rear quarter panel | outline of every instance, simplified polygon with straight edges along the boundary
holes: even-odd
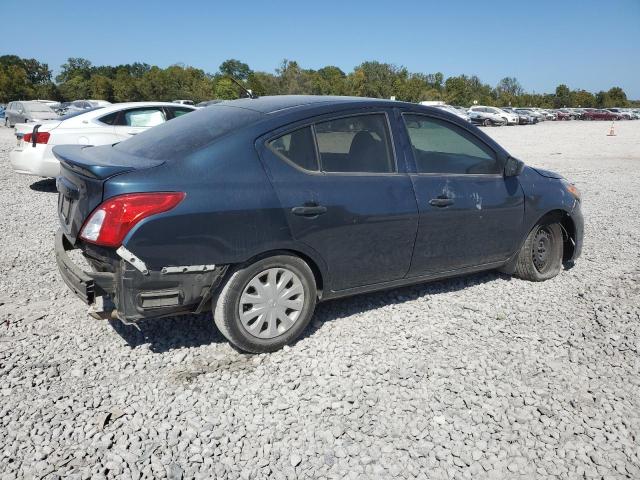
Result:
[[[136,171],[113,178],[105,186],[104,198],[133,191],[184,191],[187,197],[174,210],[148,218],[136,225],[124,240],[125,247],[140,257],[150,269],[156,270],[166,266],[241,263],[265,251],[289,248],[293,246],[289,229],[279,203],[253,146],[253,137],[249,134],[234,134],[184,160],[176,159],[154,168]]]

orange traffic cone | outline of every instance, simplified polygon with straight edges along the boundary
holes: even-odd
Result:
[[[616,136],[614,129],[614,123],[613,121],[609,132],[607,135],[608,136]]]

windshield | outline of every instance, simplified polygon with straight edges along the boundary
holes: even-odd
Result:
[[[60,120],[66,120],[95,110],[98,110],[105,107],[97,106],[99,107],[94,107],[89,109],[85,109],[78,111],[72,112],[59,117]]]
[[[141,133],[114,146],[114,148],[128,154],[155,160],[177,158],[185,156],[197,151],[233,130],[239,129],[257,121],[263,115],[257,111],[225,105],[217,104],[180,117]]]

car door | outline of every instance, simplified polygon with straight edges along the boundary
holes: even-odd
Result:
[[[524,211],[524,196],[517,177],[504,177],[502,163],[495,152],[479,138],[467,129],[446,120],[408,112],[402,114],[406,128],[406,137],[414,163],[415,172],[410,175],[415,189],[419,213],[418,231],[409,276],[429,275],[504,261],[515,251],[522,231]]]
[[[113,130],[117,141],[121,141],[146,130],[152,127],[163,123],[167,120],[165,112],[161,106],[148,106],[144,107],[131,108],[121,111],[114,124]]]
[[[317,252],[327,265],[329,280],[326,285],[336,291],[400,279],[408,273],[417,227],[417,206],[411,183],[403,164],[396,163],[394,137],[390,128],[389,111],[382,110],[374,112],[355,112],[334,117],[321,117],[314,122],[281,129],[259,140],[256,144],[287,219],[293,238]]]

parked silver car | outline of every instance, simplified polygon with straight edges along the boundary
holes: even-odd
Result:
[[[54,119],[58,117],[58,115],[55,111],[45,104],[37,101],[15,101],[9,103],[5,112],[5,126],[12,127],[19,123],[35,122],[37,121]]]

